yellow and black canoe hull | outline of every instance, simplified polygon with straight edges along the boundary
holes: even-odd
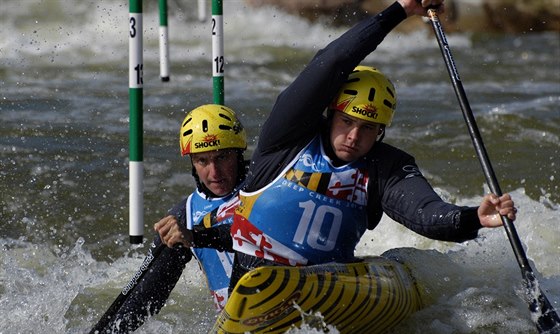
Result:
[[[300,325],[306,316],[319,312],[322,317],[322,323],[333,326],[341,333],[381,333],[396,325],[412,313],[421,308],[421,301],[415,282],[406,268],[398,262],[381,257],[367,257],[361,262],[344,264],[336,263],[303,267],[262,267],[245,274],[238,283],[229,299],[225,308],[220,314],[211,332],[216,333],[281,333]]]

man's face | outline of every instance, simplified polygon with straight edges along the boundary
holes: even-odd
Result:
[[[337,158],[346,162],[351,162],[365,155],[373,146],[380,132],[381,124],[365,121],[335,110],[331,123],[330,137],[331,145]]]
[[[237,154],[235,150],[231,149],[220,150],[200,153],[195,153],[191,154],[192,161],[200,180],[211,192],[217,196],[224,196],[230,193],[234,188],[236,184],[238,173],[238,169]]]

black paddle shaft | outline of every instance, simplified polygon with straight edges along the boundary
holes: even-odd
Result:
[[[144,261],[140,269],[118,296],[105,313],[91,330],[89,334],[101,333],[111,321],[128,298],[129,295],[149,270],[152,264],[166,246],[164,243],[158,245],[152,244],[151,252]]]
[[[467,98],[448,44],[444,33],[435,9],[429,9],[428,14],[442,54],[465,120],[475,149],[482,167],[485,177],[491,192],[499,196],[503,195],[490,162],[474,117]],[[556,334],[560,333],[560,318],[551,304],[539,287],[537,280],[529,263],[522,245],[516,230],[511,220],[505,216],[501,216],[502,222],[509,240],[522,272],[522,275],[526,283],[530,297],[530,303],[529,307],[530,311],[539,317],[536,323],[538,329],[540,333],[545,333]]]

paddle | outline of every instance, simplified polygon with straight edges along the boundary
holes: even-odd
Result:
[[[140,269],[131,280],[124,288],[109,308],[89,333],[91,334],[100,333],[113,319],[116,314],[127,299],[129,295],[129,292],[133,291],[134,289],[144,276],[150,269],[152,264],[166,246],[163,242],[157,246],[154,244],[151,245],[151,252],[144,261]]]
[[[502,193],[491,165],[474,117],[468,101],[447,41],[435,9],[428,9],[428,14],[442,54],[465,120],[474,146],[490,189],[496,195],[501,196]],[[524,250],[512,221],[505,216],[501,216],[502,221],[507,235],[516,257],[528,290],[529,304],[529,308],[531,311],[539,333],[545,333],[556,334],[560,333],[560,317],[544,294],[540,289],[536,278],[525,254]]]

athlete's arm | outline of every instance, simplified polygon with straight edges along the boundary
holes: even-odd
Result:
[[[232,238],[230,232],[231,224],[223,224],[207,228],[200,228],[202,229],[195,228],[193,231],[193,241],[194,247],[203,248],[212,248],[221,251],[233,252],[233,243]]]
[[[383,208],[387,215],[415,232],[432,239],[446,241],[461,242],[476,238],[479,230],[482,226],[479,221],[476,207],[458,206],[444,201],[439,197],[422,175],[402,180],[391,187],[384,197]]]
[[[378,180],[377,189],[381,203],[382,210],[390,217],[410,229],[426,237],[438,240],[460,242],[477,237],[478,230],[482,227],[478,219],[476,207],[459,206],[443,201],[421,173],[413,157],[405,152],[385,144],[378,143],[374,148],[373,158],[377,169]]]
[[[280,148],[292,145],[304,138],[311,139],[318,131],[321,115],[337,93],[340,87],[351,71],[369,54],[375,50],[377,46],[394,27],[407,17],[402,5],[395,3],[376,16],[363,20],[317,53],[311,61],[296,79],[279,96],[268,119],[263,126],[258,145],[258,150],[265,152],[275,151]]]

